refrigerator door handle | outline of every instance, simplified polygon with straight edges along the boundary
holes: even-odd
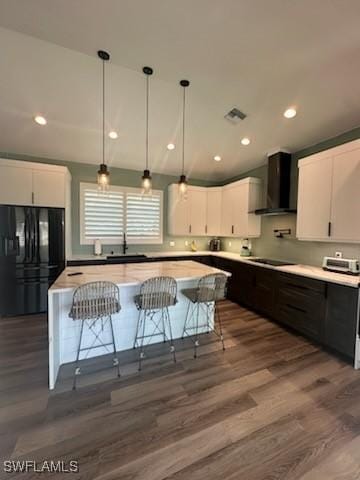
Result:
[[[29,260],[30,254],[30,247],[29,242],[30,244],[29,227],[29,216],[28,211],[25,207],[24,226],[25,248],[24,264],[25,262],[26,264]]]
[[[19,256],[20,254],[20,238],[21,237],[17,236],[15,238],[15,248],[16,256]]]
[[[31,214],[31,256],[31,263],[34,263],[35,252],[36,246],[35,228],[34,213],[32,209]]]

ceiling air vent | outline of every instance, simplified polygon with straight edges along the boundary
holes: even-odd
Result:
[[[226,119],[232,123],[234,124],[238,124],[240,121],[245,119],[246,117],[246,115],[237,108],[235,107],[229,111],[224,117]]]

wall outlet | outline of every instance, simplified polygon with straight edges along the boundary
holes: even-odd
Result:
[[[170,241],[169,243],[170,247],[175,247],[175,241]]]
[[[187,245],[188,247],[189,243],[186,239],[185,244],[186,247]]]
[[[335,257],[337,258],[341,258],[343,257],[343,253],[339,251],[336,251],[335,253]]]
[[[230,247],[232,246],[232,242],[230,240],[228,243],[229,248]]]

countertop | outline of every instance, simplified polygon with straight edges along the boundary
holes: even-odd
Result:
[[[335,283],[351,287],[358,288],[360,283],[360,277],[349,275],[325,271],[322,268],[313,266],[300,264],[277,267],[261,264],[255,264],[250,260],[258,257],[241,257],[239,253],[227,252],[222,251],[218,252],[202,251],[193,252],[191,251],[164,251],[160,252],[147,252],[143,254],[147,257],[156,258],[186,256],[199,256],[203,255],[210,256],[214,256],[246,263],[264,268],[274,269],[286,273],[293,274],[316,279],[328,282]],[[101,256],[89,255],[75,255],[67,259],[70,260],[102,260],[106,259],[106,255]],[[77,271],[81,268],[82,271],[85,267],[67,267],[75,269]],[[113,265],[113,267],[119,267],[123,265]],[[145,263],[143,266],[150,265]],[[131,264],[135,266],[140,264]]]
[[[189,260],[183,261],[173,261],[106,265],[98,265],[75,267],[67,267],[60,275],[48,291],[51,293],[59,293],[71,290],[78,287],[83,284],[94,281],[110,281],[120,286],[124,287],[137,285],[150,278],[158,276],[171,276],[180,282],[198,279],[207,274],[220,272],[225,273],[230,276],[229,272],[223,272],[216,268],[205,265]],[[71,276],[67,274],[81,271],[83,275]]]

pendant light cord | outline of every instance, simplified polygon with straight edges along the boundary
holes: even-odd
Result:
[[[103,58],[102,62],[103,66],[102,71],[102,163],[105,164],[105,61]]]
[[[184,175],[185,157],[185,87],[183,87],[183,122],[182,128],[183,132],[182,139],[182,175]]]
[[[149,154],[148,156],[149,150],[149,75],[147,75],[146,78],[146,170],[148,170],[148,160]]]

